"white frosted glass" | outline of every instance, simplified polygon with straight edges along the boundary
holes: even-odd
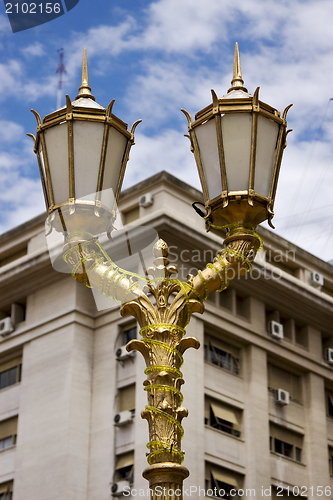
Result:
[[[75,107],[94,108],[97,109],[106,109],[104,108],[96,102],[89,98],[79,98],[79,99],[73,102],[72,105]]]
[[[222,97],[222,99],[231,99],[246,98],[250,98],[251,96],[251,95],[241,90],[235,90],[231,91]]]
[[[279,130],[279,125],[274,121],[259,115],[258,120],[257,144],[255,173],[254,188],[257,193],[268,198],[269,192],[274,161],[275,156],[277,139]]]
[[[108,139],[103,182],[103,189],[101,197],[101,202],[106,206],[111,209],[113,208],[113,203],[118,184],[124,154],[128,139],[120,132],[113,127],[110,127]]]
[[[221,117],[223,142],[228,186],[228,191],[241,191],[248,190],[251,143],[252,119],[250,113],[238,113],[236,114],[226,114]]]
[[[221,173],[219,160],[218,145],[217,140],[215,119],[212,119],[195,128],[195,132],[199,147],[201,159],[208,190],[209,198],[213,199],[221,194],[222,190]]]
[[[59,204],[69,199],[69,178],[68,155],[68,142],[67,123],[65,122],[45,130],[44,134],[46,145],[46,149],[50,172],[54,201],[55,204]]]
[[[91,193],[96,193],[102,146],[104,130],[104,124],[85,121],[74,121],[73,127],[74,139],[74,161],[75,183],[75,198],[81,198]]]

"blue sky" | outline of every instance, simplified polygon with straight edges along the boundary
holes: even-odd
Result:
[[[333,5],[331,0],[173,0],[157,0],[153,2],[138,0],[80,0],[79,4],[65,15],[39,27],[13,34],[2,2],[0,6],[0,233],[4,232],[45,211],[36,159],[27,132],[35,133],[36,121],[29,109],[35,108],[42,117],[56,109],[58,77],[56,71],[59,61],[58,49],[64,48],[64,61],[67,73],[64,77],[62,105],[67,92],[73,100],[80,85],[83,47],[87,48],[90,85],[97,101],[105,107],[115,97],[114,113],[130,125],[140,117],[143,121],[136,131],[136,144],[133,148],[125,177],[124,189],[162,170],[166,170],[196,187],[200,187],[194,159],[184,134],[187,130],[187,121],[179,108],[184,108],[193,115],[211,102],[211,87],[222,97],[230,86],[235,40],[239,43],[243,77],[250,94],[260,85],[260,99],[282,111],[290,102],[294,104],[288,114],[288,127],[292,128],[283,162],[275,207],[275,223],[277,233],[325,260],[333,260],[333,177],[332,154],[333,110],[333,91],[331,82],[333,73]]]

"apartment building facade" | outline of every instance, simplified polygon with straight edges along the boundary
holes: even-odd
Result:
[[[183,396],[190,415],[183,422],[185,433],[182,445],[185,452],[184,464],[191,472],[185,483],[186,496],[197,498],[333,498],[333,267],[267,230],[259,228],[264,245],[250,273],[241,279],[236,278],[224,292],[211,295],[205,304],[204,315],[194,314],[187,329],[187,335],[196,337],[201,343],[200,351],[190,350],[185,353]],[[76,282],[47,245],[43,215],[0,236],[0,500],[106,500],[112,497],[147,498],[147,482],[140,476],[146,465],[148,430],[140,415],[146,404],[144,363],[140,353],[128,355],[123,346],[138,334],[135,321],[119,315],[119,304]],[[152,258],[152,240],[160,236],[169,244],[169,260],[178,267],[180,280],[202,268],[222,249],[222,237],[213,232],[206,233],[202,219],[192,209],[191,204],[202,199],[198,191],[163,171],[122,193],[119,207],[124,226],[121,235],[130,235],[130,228],[143,228],[144,244],[115,236],[114,242],[101,241],[115,263],[139,274]],[[134,243],[131,253],[127,241]]]

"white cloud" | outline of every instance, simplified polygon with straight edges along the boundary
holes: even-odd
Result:
[[[235,9],[232,5],[231,1],[212,0],[207,2],[187,0],[180,1],[176,0],[159,0],[161,1],[151,3],[147,10],[149,22],[147,29],[139,39],[134,37],[133,43],[145,48],[161,50],[167,52],[179,53],[187,54],[190,58],[192,54],[188,51],[199,49],[199,50],[210,51],[218,36],[219,40],[227,41],[227,33],[224,28],[227,20]]]
[[[306,142],[294,143],[290,140],[283,159],[275,207],[276,216],[273,221],[277,232],[298,245],[321,256],[325,261],[333,258],[333,252],[327,242],[328,236],[333,233],[333,204],[330,192],[333,181],[332,156],[330,143]]]
[[[190,145],[189,140],[180,133],[174,130],[165,130],[162,134],[152,137],[148,137],[138,132],[135,138],[136,144],[131,150],[129,163],[128,163],[124,181],[124,189],[151,176],[163,170],[165,170],[187,183],[195,187],[199,188],[199,180],[193,155],[190,151]]]
[[[35,156],[32,150],[32,140],[26,137],[22,126],[16,122],[0,120],[0,136],[4,139],[2,151],[0,151],[0,233],[8,230],[35,216],[44,211],[42,190],[40,180],[29,176],[30,169],[36,162]]]
[[[36,43],[27,46],[22,49],[22,52],[25,56],[30,57],[28,56],[39,57],[45,55],[45,53],[44,46],[39,42],[34,42]]]
[[[20,81],[21,81],[23,74],[23,70],[22,63],[18,60],[12,59],[4,64],[0,63],[0,72],[1,76],[0,83],[0,96],[3,96],[16,95],[20,89],[21,85]]]
[[[20,140],[24,137],[24,131],[23,126],[19,124],[11,121],[4,120],[0,120],[0,136],[4,143],[21,141]]]
[[[24,177],[13,176],[12,180],[5,183],[6,191],[6,197],[0,197],[1,216],[0,221],[0,233],[5,232],[36,216],[45,211],[45,207],[40,180],[38,179],[31,179]]]

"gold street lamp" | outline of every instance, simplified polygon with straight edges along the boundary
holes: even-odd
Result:
[[[127,130],[127,125],[112,113],[113,99],[106,109],[95,102],[88,80],[86,49],[84,49],[82,76],[82,84],[73,103],[66,95],[66,105],[45,117],[43,123],[37,111],[32,110],[38,122],[36,138],[30,134],[34,141],[34,150],[37,155],[46,206],[49,214],[48,221],[51,231],[53,226],[58,232],[70,233],[83,226],[91,234],[99,234],[103,232],[110,233],[115,218],[116,208],[131,147],[134,142],[134,131],[140,120],[133,124],[130,131]]]
[[[228,231],[223,250],[204,270],[182,282],[174,278],[178,268],[169,264],[167,243],[160,239],[154,246],[155,264],[147,270],[146,278],[117,267],[99,244],[96,234],[112,230],[117,202],[136,123],[127,131],[125,124],[111,114],[111,106],[106,110],[94,102],[89,89],[85,52],[83,66],[83,76],[79,96],[72,104],[67,96],[67,106],[44,118],[43,124],[36,111],[38,126],[34,149],[38,157],[46,204],[49,212],[49,226],[66,236],[64,259],[70,267],[74,278],[121,303],[120,314],[133,316],[140,326],[141,340],[131,340],[127,346],[127,351],[138,350],[143,356],[146,364],[144,385],[149,402],[142,414],[149,427],[148,466],[143,473],[151,489],[151,499],[168,500],[182,499],[183,481],[190,473],[182,464],[181,440],[184,432],[181,423],[188,412],[182,405],[181,387],[184,382],[181,370],[184,352],[190,347],[199,348],[199,342],[194,338],[183,336],[193,312],[204,312],[203,303],[213,291],[224,291],[232,277],[249,271],[261,241],[255,230],[257,224],[267,219],[271,222],[279,170],[286,141],[286,109],[281,118],[279,112],[258,100],[258,89],[252,98],[247,92],[241,76],[238,48],[236,43],[233,81],[228,94],[219,100],[213,92],[213,104],[196,114],[194,123],[186,111],[192,148],[198,167],[204,194],[207,224],[217,229],[227,227]],[[111,189],[113,193],[111,204],[104,192]]]
[[[188,119],[191,148],[194,153],[203,190],[206,212],[205,218],[209,226],[238,224],[248,224],[252,229],[265,220],[273,227],[271,220],[274,215],[273,208],[283,150],[286,144],[287,126],[286,117],[288,109],[293,105],[287,106],[280,117],[279,111],[259,100],[259,86],[253,96],[248,93],[242,78],[238,46],[236,42],[232,86],[220,100],[212,89],[213,103],[197,113],[193,122],[188,112],[182,109]]]

